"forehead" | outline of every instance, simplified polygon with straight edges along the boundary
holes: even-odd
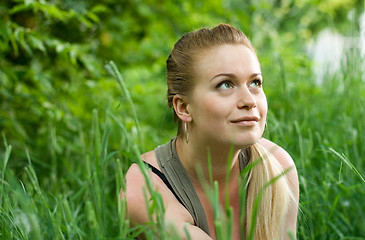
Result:
[[[239,77],[249,76],[253,73],[261,73],[260,65],[256,56],[251,50],[242,44],[238,45],[233,45],[225,44],[205,50],[201,51],[195,58],[194,71],[194,75],[199,78],[208,78],[210,79],[219,74],[226,73],[237,75]]]

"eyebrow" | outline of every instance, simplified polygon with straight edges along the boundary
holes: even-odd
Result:
[[[218,74],[213,77],[210,81],[211,81],[216,78],[222,76],[224,76],[234,78],[236,77],[236,75],[232,73],[220,73],[222,74]],[[260,73],[255,73],[251,74],[249,78],[252,79],[250,78],[254,78],[258,76],[262,77],[262,74]]]

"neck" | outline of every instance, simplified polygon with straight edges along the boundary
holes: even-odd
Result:
[[[230,146],[214,146],[201,143],[204,141],[195,142],[194,139],[190,139],[188,144],[184,141],[186,139],[178,138],[176,142],[176,148],[178,155],[192,182],[195,186],[200,186],[202,176],[209,184],[212,177],[213,182],[217,181],[219,185],[224,185],[229,177],[228,181],[230,182],[235,179],[236,179],[239,174],[239,164],[238,157],[240,149],[233,148]],[[228,172],[229,176],[226,176]]]

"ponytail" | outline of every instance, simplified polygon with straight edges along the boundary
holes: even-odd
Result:
[[[247,234],[252,225],[251,219],[253,212],[254,203],[260,191],[264,191],[261,200],[257,214],[254,238],[256,240],[279,239],[284,239],[284,234],[285,218],[290,205],[295,200],[285,175],[281,176],[269,186],[265,188],[262,188],[273,178],[283,173],[283,168],[276,158],[260,144],[256,143],[250,147],[251,153],[251,157],[250,162],[259,159],[261,159],[260,163],[251,170],[248,177],[248,185],[246,214],[247,218],[246,233]]]

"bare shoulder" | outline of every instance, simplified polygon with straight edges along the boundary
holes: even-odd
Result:
[[[289,184],[292,190],[294,196],[298,201],[299,197],[299,185],[297,169],[293,160],[289,153],[281,147],[275,143],[267,139],[263,138],[259,140],[259,144],[260,144],[268,151],[274,155],[274,156],[281,165],[284,170],[290,168],[290,169],[286,175]]]
[[[142,187],[146,185],[144,174],[143,174],[141,169],[140,168],[137,164],[133,163],[128,170],[125,177],[126,183],[126,192],[131,193],[129,192],[134,192],[134,190],[138,190],[141,186]],[[154,151],[150,151],[145,153],[140,156],[141,160],[142,160],[150,164],[156,168],[160,170],[157,161]],[[149,176],[153,181],[153,175],[149,174],[148,178]]]
[[[267,139],[263,138],[262,137],[259,141],[259,145],[260,144],[268,151],[275,156],[275,157],[279,162],[282,165],[283,169],[288,169],[286,168],[291,167],[295,168],[295,164],[292,158],[287,151],[275,143]]]
[[[155,152],[155,150],[153,150],[142,154],[140,157],[142,160],[150,164],[159,170],[160,170],[160,168],[158,164]]]
[[[148,210],[150,195],[147,187],[146,180],[152,182],[153,191],[157,191],[161,195],[165,209],[165,217],[167,220],[176,219],[176,221],[193,223],[191,216],[183,206],[178,201],[162,180],[155,174],[151,172],[151,170],[147,168],[145,174],[141,171],[143,171],[138,165],[134,163],[129,168],[125,176],[126,188],[121,190],[121,198],[125,198],[127,202],[129,217],[132,223],[145,223],[150,221]],[[148,163],[156,168],[160,170],[155,153],[155,151],[151,151],[145,153],[140,156],[141,160]]]
[[[150,198],[145,194],[148,194],[146,182],[146,179],[142,171],[139,166],[134,162],[129,168],[125,176],[125,189],[121,189],[121,193],[120,197],[126,199],[128,205],[128,209],[129,217],[134,223],[141,223],[149,221],[147,213],[147,204],[148,202],[146,198]],[[152,175],[147,172],[147,177],[152,180]],[[140,156],[142,157],[143,155],[147,156],[153,153],[146,153]]]
[[[145,180],[140,168],[139,167],[137,164],[133,163],[128,170],[125,177],[127,187],[130,182],[133,182],[134,187],[135,186],[140,184],[141,185],[145,185]],[[153,160],[157,158],[153,157],[154,153],[154,151],[150,151],[150,152],[145,153],[140,156],[142,160],[147,162],[156,167],[154,163],[153,164]],[[128,190],[130,189],[125,189]]]

